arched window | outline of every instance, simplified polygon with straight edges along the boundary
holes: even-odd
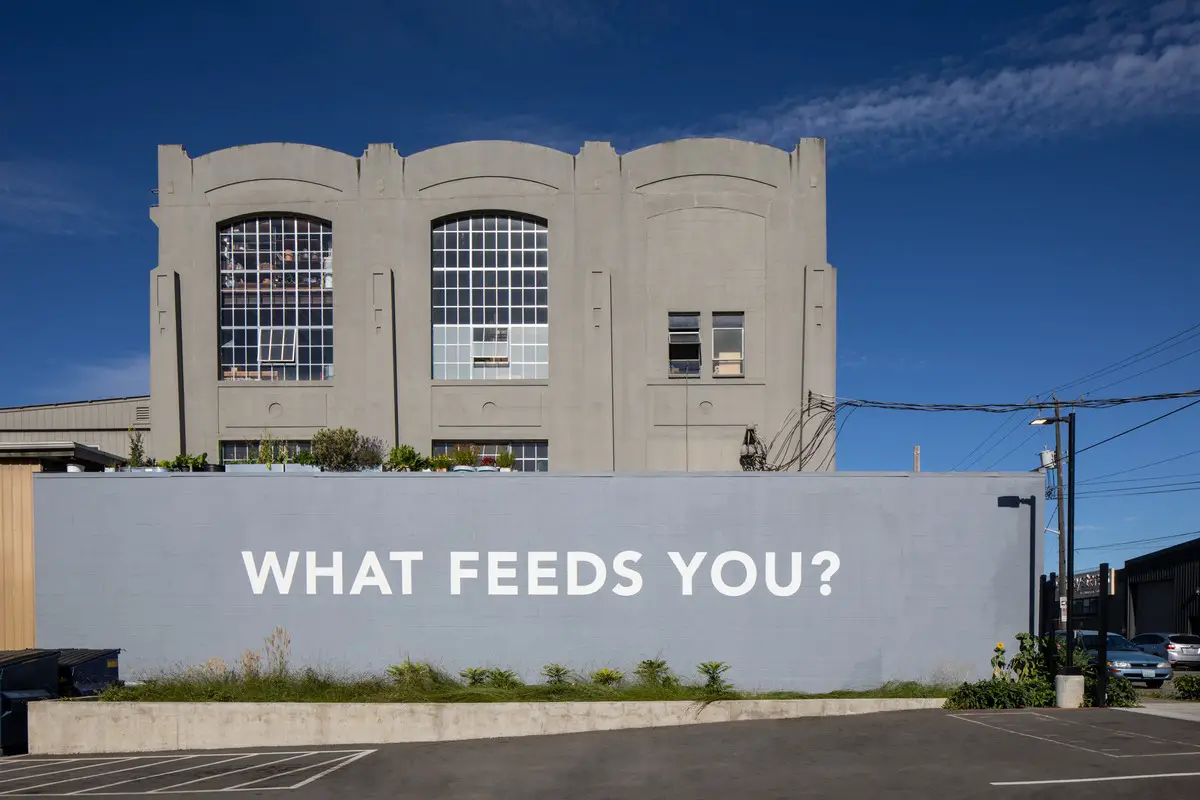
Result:
[[[502,212],[486,212],[439,220],[431,227],[433,379],[548,379],[548,234],[546,221]]]
[[[330,223],[303,217],[271,215],[240,220],[218,229],[218,273],[220,300],[220,378],[224,380],[327,380],[333,377],[333,306],[332,233]]]

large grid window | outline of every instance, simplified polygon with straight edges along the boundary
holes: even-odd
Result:
[[[224,380],[327,380],[333,377],[333,307],[332,230],[328,223],[291,216],[266,216],[238,221],[221,228],[218,233],[220,306],[220,378]]]
[[[513,379],[548,379],[548,230],[544,221],[515,215],[485,214],[458,217],[438,223],[432,229],[431,255],[432,271],[432,375],[434,379],[462,380]]]
[[[448,455],[458,448],[474,447],[478,449],[480,458],[495,457],[502,452],[511,452],[514,457],[513,471],[536,472],[548,472],[548,445],[547,441],[495,442],[478,443],[458,441],[435,441],[432,448],[432,455]]]
[[[249,440],[239,441],[221,441],[221,464],[252,463],[256,462],[260,449],[260,441]],[[285,461],[285,453],[289,461],[294,458],[299,451],[311,451],[311,442],[298,440],[276,440],[272,460],[277,463]]]

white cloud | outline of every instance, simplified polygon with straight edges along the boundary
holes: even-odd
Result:
[[[150,357],[145,353],[81,364],[66,365],[62,377],[42,393],[50,398],[47,402],[67,402],[149,394]]]
[[[982,143],[1047,138],[1085,130],[1197,113],[1200,103],[1200,0],[1165,0],[1157,5],[1132,9],[1125,5],[1105,1],[1054,13],[1001,48],[1008,64],[990,68],[986,59],[937,73],[923,73],[897,84],[853,87],[831,95],[790,101],[736,118],[723,134],[789,147],[801,136],[827,136],[839,155],[882,151],[891,156],[911,152],[954,150]]]
[[[113,232],[115,217],[103,202],[99,201],[87,187],[88,180],[80,171],[47,160],[0,161],[0,230],[5,228],[35,231],[54,235],[105,234]]]

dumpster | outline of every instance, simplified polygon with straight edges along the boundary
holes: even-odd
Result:
[[[64,697],[76,697],[96,695],[109,686],[119,683],[119,657],[120,649],[61,649],[58,653],[59,696]]]
[[[0,752],[5,754],[26,752],[28,743],[27,707],[29,702],[55,698],[58,690],[58,651],[31,649],[18,651],[0,651]]]

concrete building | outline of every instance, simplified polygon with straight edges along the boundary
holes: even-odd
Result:
[[[748,425],[768,439],[815,394],[835,393],[836,272],[826,261],[825,141],[805,138],[792,152],[732,139],[695,139],[663,143],[620,155],[607,143],[587,142],[576,156],[540,146],[506,141],[465,142],[401,157],[391,144],[371,145],[360,158],[318,147],[281,143],[236,147],[193,158],[180,146],[160,146],[158,203],[150,213],[159,230],[159,263],[150,276],[152,455],[162,460],[187,451],[240,460],[265,432],[301,447],[319,428],[345,426],[429,453],[466,443],[513,450],[517,469],[565,471],[736,470]],[[833,467],[832,435],[806,468]]]

